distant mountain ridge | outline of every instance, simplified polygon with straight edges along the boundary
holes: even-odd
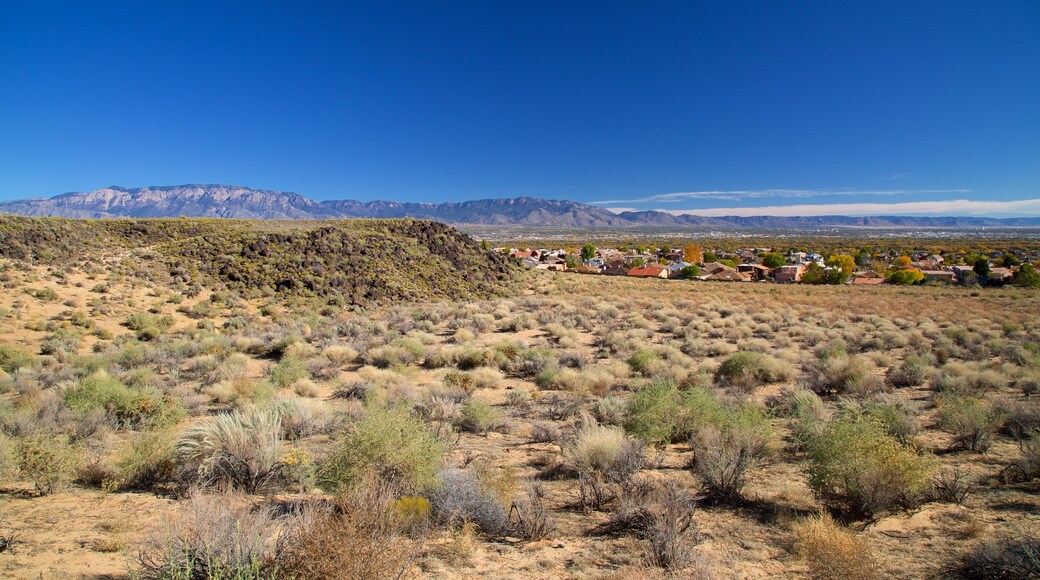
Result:
[[[115,186],[88,192],[71,192],[52,197],[0,202],[0,213],[76,218],[159,217],[206,217],[252,219],[328,219],[362,217],[375,218],[409,217],[434,220],[452,224],[537,226],[587,228],[636,227],[697,227],[721,229],[764,229],[846,227],[883,228],[918,227],[965,228],[992,227],[1040,227],[1040,218],[931,217],[909,216],[795,216],[709,217],[693,215],[675,215],[658,211],[631,211],[615,213],[603,208],[572,201],[524,197],[438,203],[340,200],[315,201],[296,193],[255,189],[239,186],[190,184],[177,186],[156,186],[131,189]]]

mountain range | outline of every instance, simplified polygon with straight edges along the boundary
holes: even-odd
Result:
[[[615,213],[602,208],[572,201],[523,197],[439,203],[339,200],[315,201],[296,193],[254,189],[240,186],[191,184],[178,186],[156,186],[130,189],[116,186],[85,192],[72,192],[49,198],[37,198],[0,202],[0,213],[74,218],[159,217],[204,217],[258,219],[292,219],[387,218],[412,217],[454,224],[549,227],[600,228],[636,227],[647,228],[696,227],[722,229],[800,229],[825,227],[918,228],[1040,227],[1040,218],[935,217],[911,216],[796,216],[708,217],[693,215],[675,215],[658,211],[630,211]]]

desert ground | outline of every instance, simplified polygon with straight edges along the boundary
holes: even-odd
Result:
[[[757,578],[984,577],[989,566],[1019,563],[1040,530],[1040,455],[1036,431],[1040,426],[1040,293],[1017,289],[819,287],[630,279],[541,272],[523,277],[515,295],[487,300],[393,303],[367,308],[328,307],[319,301],[240,297],[231,291],[204,289],[195,296],[104,262],[49,266],[6,260],[0,266],[0,364],[0,576],[16,578],[186,578],[202,552],[212,578],[319,577],[330,569],[345,577],[514,578],[682,577]],[[352,517],[362,507],[374,516]]]

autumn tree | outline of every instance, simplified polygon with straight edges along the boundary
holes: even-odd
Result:
[[[696,264],[701,262],[704,256],[702,246],[695,244],[689,244],[684,249],[684,261],[691,264]]]

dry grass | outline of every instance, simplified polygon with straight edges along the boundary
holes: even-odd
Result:
[[[838,524],[826,513],[795,522],[791,527],[793,552],[807,562],[813,577],[823,579],[869,580],[878,577],[874,560],[865,542]]]

